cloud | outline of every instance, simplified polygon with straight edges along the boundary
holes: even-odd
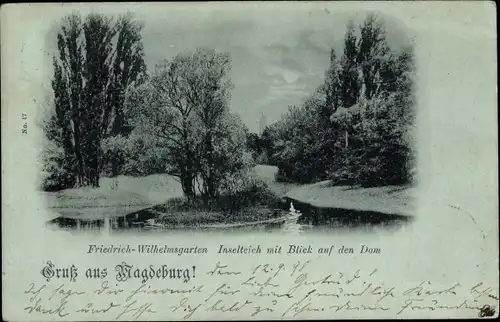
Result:
[[[307,87],[307,84],[285,84],[287,85],[271,86],[270,89],[270,97],[275,98],[282,98],[286,97],[295,96],[301,97],[310,94],[306,91]]]
[[[290,105],[300,105],[323,81],[325,72],[329,63],[330,49],[334,48],[340,57],[343,44],[343,39],[347,22],[350,18],[342,14],[337,15],[325,13],[321,8],[316,11],[289,10],[284,14],[278,14],[273,10],[217,10],[211,11],[179,10],[170,13],[163,19],[146,20],[146,27],[143,34],[147,64],[151,67],[161,59],[170,58],[181,52],[199,47],[209,47],[221,51],[229,52],[232,58],[232,66],[231,77],[235,87],[232,93],[231,107],[253,131],[258,130],[258,123],[261,113],[266,114],[269,123],[277,121]],[[404,33],[390,33],[390,39],[401,38]]]
[[[299,75],[295,72],[293,70],[281,68],[279,67],[270,67],[269,71],[267,73],[268,75],[273,76],[277,76],[283,80],[284,82],[289,84],[297,81],[299,77]],[[277,78],[275,78],[274,81],[277,81]]]

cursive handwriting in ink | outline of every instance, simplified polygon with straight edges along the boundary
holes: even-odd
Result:
[[[460,283],[455,283],[453,286],[443,289],[432,290],[425,288],[430,286],[427,285],[431,285],[431,281],[422,281],[418,286],[414,287],[411,288],[403,292],[403,295],[408,296],[419,296],[442,295],[457,295],[456,290],[459,286],[460,288]]]
[[[209,311],[232,312],[237,312],[241,310],[245,307],[250,304],[252,304],[252,302],[248,300],[245,300],[245,302],[241,303],[238,301],[234,302],[231,306],[228,306],[224,301],[219,299],[212,306],[208,307],[205,311]]]
[[[206,273],[206,275],[212,276],[215,275],[240,275],[241,273],[242,272],[236,271],[227,271],[223,270],[225,269],[229,266],[227,265],[223,265],[219,262],[217,262],[216,265],[216,267],[212,270]]]
[[[253,308],[255,309],[254,312],[250,315],[253,317],[261,313],[262,312],[274,312],[274,310],[272,307],[268,307],[256,306]],[[274,307],[278,302],[277,301],[277,300],[274,300],[271,302]]]
[[[390,310],[390,308],[384,307],[378,302],[374,305],[368,305],[362,304],[358,306],[353,304],[350,299],[348,301],[341,305],[333,305],[329,307],[330,309],[335,311],[336,312],[342,311],[343,310],[350,311],[354,310],[359,311],[361,310],[366,311],[374,311],[379,310],[386,311]]]
[[[311,303],[305,300],[310,300],[310,296],[315,292],[316,292],[316,289],[312,289],[303,297],[298,301],[291,304],[285,311],[281,316],[281,317],[285,317],[290,311],[294,313],[293,316],[294,317],[303,312],[312,310],[316,311],[316,309],[311,309],[310,307]]]
[[[264,287],[270,286],[271,287],[278,287],[279,285],[270,282],[273,278],[273,276],[268,277],[266,281],[264,282],[260,282],[255,279],[255,276],[252,276],[248,278],[248,279],[241,283],[241,285],[253,286]]]
[[[30,283],[29,285],[29,289],[25,291],[24,290],[24,294],[32,294],[32,297],[29,298],[30,302],[34,300],[35,298],[39,296],[41,291],[46,288],[46,284],[44,284],[39,288],[35,287],[35,285],[34,283]]]
[[[471,306],[467,300],[463,300],[460,304],[447,304],[447,305],[439,303],[437,299],[433,299],[428,302],[421,298],[410,298],[412,299],[407,299],[401,308],[396,315],[400,315],[403,312],[407,310],[424,310],[428,311],[445,310],[456,310],[461,309],[480,310],[482,307],[475,306]]]
[[[138,302],[139,301],[135,300],[133,302],[129,303],[126,305],[124,305],[124,310],[115,317],[116,321],[122,317],[126,317],[125,316],[130,313],[132,318],[137,319],[146,313],[156,313],[156,311],[152,310],[152,304],[150,303],[145,303],[141,305],[140,306]]]
[[[76,310],[77,314],[78,313],[101,314],[106,313],[112,309],[120,306],[121,305],[110,302],[109,305],[100,308],[96,308],[93,303],[89,303],[84,307]]]
[[[64,288],[65,285],[63,283],[62,285],[55,289],[52,294],[49,298],[49,300],[52,300],[53,297],[57,295],[62,295],[61,300],[66,300],[70,297],[74,295],[82,295],[86,293],[82,291],[74,291],[70,289],[66,290]]]
[[[235,290],[233,289],[225,283],[221,285],[205,299],[205,302],[207,302],[215,295],[232,295],[236,294],[240,292],[240,290]]]
[[[53,308],[49,308],[43,305],[42,304],[42,299],[38,298],[34,304],[26,306],[24,309],[26,311],[30,314],[34,312],[44,314],[57,316],[62,317],[69,315],[69,314],[66,310],[66,306],[68,302],[65,300],[61,299],[57,306]]]
[[[499,299],[498,295],[492,294],[493,290],[491,287],[485,287],[482,282],[480,282],[470,289],[471,293],[476,296],[475,299],[477,300],[484,296],[498,301]]]
[[[124,292],[124,290],[120,288],[114,288],[110,286],[108,281],[103,281],[99,287],[99,288],[94,291],[95,294],[100,295],[104,294],[107,295],[117,295]]]
[[[188,319],[192,317],[197,310],[201,305],[202,304],[191,306],[191,304],[188,304],[188,298],[186,298],[188,297],[182,298],[178,304],[171,307],[173,312],[180,310],[184,312],[188,312],[183,317],[184,319]]]

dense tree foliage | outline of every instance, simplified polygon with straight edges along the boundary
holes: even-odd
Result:
[[[414,100],[413,93],[414,61],[413,48],[390,48],[386,40],[384,24],[376,15],[369,15],[357,29],[352,22],[347,25],[342,53],[331,50],[324,81],[301,106],[291,106],[281,120],[269,126],[261,119],[261,135],[249,133],[242,121],[230,109],[232,85],[230,77],[231,61],[229,54],[203,48],[182,53],[157,65],[151,76],[147,76],[141,35],[142,25],[129,14],[115,19],[99,14],[91,14],[82,19],[79,15],[70,15],[63,20],[57,38],[57,55],[53,57],[54,72],[52,86],[54,96],[52,113],[43,126],[50,143],[43,155],[47,177],[43,184],[45,189],[52,190],[90,185],[98,188],[100,175],[145,175],[153,173],[165,173],[178,177],[187,200],[193,201],[199,194],[205,206],[220,199],[229,192],[242,191],[254,184],[245,174],[255,161],[278,166],[278,179],[303,183],[329,179],[335,184],[374,185],[399,184],[412,181],[415,152],[413,148]]]
[[[158,171],[178,177],[186,197],[193,200],[199,192],[206,204],[216,199],[226,190],[236,191],[252,162],[252,158],[246,147],[246,137],[248,132],[242,121],[235,115],[230,112],[229,105],[230,91],[232,87],[228,74],[230,67],[230,58],[228,54],[202,48],[195,51],[180,54],[157,65],[155,73],[148,82],[137,88],[132,89],[127,93],[126,106],[133,106],[131,117],[134,127],[129,140],[118,142],[114,146],[126,145],[139,147],[134,156],[125,153],[130,161],[138,165],[148,163],[162,166]],[[136,161],[138,155],[143,158],[141,162]],[[163,165],[159,164],[157,160],[162,160]],[[130,148],[122,148],[124,152]],[[144,146],[146,141],[150,146]]]
[[[325,74],[324,84],[301,106],[290,108],[288,113],[279,121],[264,131],[261,139],[265,140],[270,163],[279,166],[278,179],[305,182],[330,179],[337,184],[352,184],[368,186],[405,183],[412,180],[414,152],[412,139],[414,119],[414,100],[413,93],[414,61],[412,48],[393,50],[387,45],[384,26],[381,20],[374,15],[368,15],[357,34],[352,22],[347,27],[344,42],[344,50],[340,59],[331,50],[330,65]]]
[[[54,74],[52,85],[54,94],[54,110],[44,124],[44,131],[50,143],[43,154],[45,170],[49,175],[43,183],[45,190],[55,190],[88,185],[98,188],[100,175],[116,176],[120,174],[143,175],[154,173],[165,173],[178,177],[187,198],[194,199],[199,192],[206,204],[218,199],[224,192],[237,190],[249,183],[245,181],[246,173],[253,162],[251,153],[247,152],[247,129],[239,118],[230,112],[229,104],[232,85],[229,75],[231,61],[228,53],[220,53],[210,49],[201,49],[180,54],[157,65],[153,75],[149,77],[146,72],[141,35],[142,25],[132,19],[131,15],[120,16],[116,21],[104,15],[92,14],[83,19],[77,14],[64,18],[58,36],[58,56],[53,58]]]
[[[106,160],[102,148],[103,139],[119,135],[128,135],[129,129],[122,113],[124,91],[144,77],[146,72],[140,33],[142,28],[130,15],[121,16],[115,23],[110,17],[98,14],[91,14],[82,19],[77,13],[64,18],[57,36],[57,55],[53,57],[54,74],[52,85],[54,96],[54,109],[44,127],[47,137],[60,153],[52,155],[47,150],[43,155],[61,168],[57,171],[48,170],[49,176],[44,183],[45,189],[61,189],[69,187],[91,185],[97,188],[103,164],[109,161],[113,164],[114,174],[118,173],[119,164],[124,162],[114,154],[110,160]]]

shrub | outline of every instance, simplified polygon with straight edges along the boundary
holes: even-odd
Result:
[[[40,188],[44,191],[57,191],[74,187],[76,180],[72,168],[75,163],[71,160],[67,160],[62,149],[52,145],[43,150],[42,155],[41,155],[44,166],[42,172],[43,176]]]
[[[271,191],[265,182],[259,179],[250,176],[245,178],[245,181],[238,191],[227,191],[218,197],[218,198],[208,205],[204,203],[202,198],[198,195],[195,199],[190,199],[183,197],[170,199],[167,203],[157,208],[161,211],[215,211],[232,212],[241,210],[248,207],[261,206],[271,208],[277,208],[280,204],[281,200],[276,194]]]
[[[280,201],[279,197],[269,189],[268,185],[263,180],[249,176],[245,178],[242,187],[236,191],[228,191],[220,196],[217,201],[217,208],[228,211],[237,210],[251,206],[261,206],[276,207]]]

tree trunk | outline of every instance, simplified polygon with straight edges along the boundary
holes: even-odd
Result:
[[[213,150],[212,139],[212,133],[209,131],[206,136],[205,141],[206,157],[207,169],[206,173],[204,175],[204,194],[205,196],[204,201],[207,206],[213,201],[216,201],[217,197],[217,191],[216,178],[214,172]]]
[[[188,199],[189,200],[194,200],[195,196],[193,180],[188,175],[184,175],[181,179],[181,184],[184,194]]]
[[[100,128],[91,121],[88,121],[89,126],[87,126],[87,130],[85,134],[85,139],[82,145],[82,153],[84,157],[85,164],[87,168],[85,173],[87,177],[88,184],[89,184],[93,187],[99,187],[99,182],[100,172],[102,160],[102,156],[100,134]]]
[[[79,118],[73,118],[73,130],[74,148],[75,156],[77,160],[78,165],[77,166],[78,171],[77,176],[77,186],[84,186],[88,184],[86,180],[85,169],[85,164],[82,153],[81,148],[80,124]]]
[[[114,121],[111,132],[113,136],[119,135],[121,132],[123,120],[122,112],[119,108],[115,108],[115,113],[116,113]],[[118,152],[114,152],[111,163],[112,163],[112,177],[114,177],[118,176],[120,166],[122,165],[122,161]]]

